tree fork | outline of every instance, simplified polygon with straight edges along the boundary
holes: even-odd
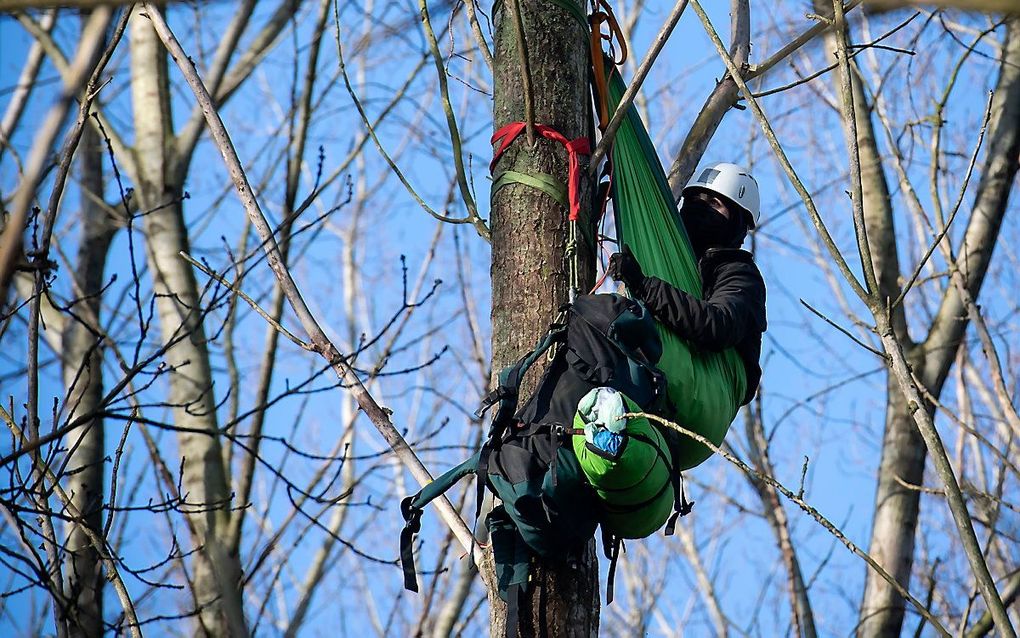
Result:
[[[494,193],[491,203],[492,260],[492,368],[497,371],[531,348],[557,316],[560,306],[568,300],[568,261],[565,256],[569,226],[566,209],[540,190],[513,183]],[[525,81],[512,10],[519,9],[533,92],[534,124],[550,125],[569,139],[592,134],[593,126],[590,113],[588,44],[585,30],[567,11],[551,3],[534,0],[519,0],[513,8],[503,4],[495,15],[493,130],[497,130],[508,123],[526,121],[524,94]],[[595,636],[598,628],[599,600],[596,557],[592,540],[577,561],[565,566],[533,564],[531,582],[520,609],[520,635]],[[505,153],[497,168],[525,173],[547,172],[566,184],[568,156],[560,144],[540,138],[532,148],[522,135]],[[505,634],[506,610],[494,587],[489,559],[483,574],[488,585],[493,636]],[[592,252],[588,246],[578,246],[580,292],[587,292],[594,275]],[[592,186],[582,178],[581,191],[582,223],[592,223],[583,212],[590,209]],[[535,387],[535,378],[525,380],[522,397]]]

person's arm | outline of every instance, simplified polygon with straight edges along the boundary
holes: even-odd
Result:
[[[720,351],[738,344],[752,331],[759,332],[764,331],[764,283],[756,269],[752,266],[748,268],[735,268],[720,278],[710,298],[701,300],[656,277],[646,277],[640,287],[639,296],[654,317],[673,331],[699,349],[712,352]]]

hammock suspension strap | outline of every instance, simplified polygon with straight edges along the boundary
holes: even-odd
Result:
[[[583,163],[581,157],[590,155],[591,149],[590,140],[586,137],[581,137],[570,140],[549,125],[535,124],[535,132],[548,139],[559,143],[564,146],[568,154],[568,185],[567,189],[570,221],[578,221],[580,214],[580,181],[583,168]],[[491,173],[506,150],[526,129],[526,122],[513,122],[497,130],[490,140],[492,144],[499,144],[493,155],[493,159],[489,167]],[[515,176],[506,176],[502,174],[496,179],[505,183],[518,181]]]
[[[535,132],[546,138],[564,146],[568,154],[568,166],[567,205],[569,212],[569,222],[568,239],[565,251],[569,289],[569,297],[571,304],[576,296],[579,284],[578,223],[580,216],[580,180],[586,164],[581,157],[590,155],[591,147],[589,138],[581,137],[570,140],[551,126],[538,124],[534,126]],[[531,176],[514,171],[504,171],[495,178],[491,193],[509,183],[520,183],[538,188],[562,203],[562,186],[553,178],[545,174]],[[490,164],[490,174],[507,148],[526,130],[526,122],[513,122],[497,130],[491,139],[492,144],[498,144]]]

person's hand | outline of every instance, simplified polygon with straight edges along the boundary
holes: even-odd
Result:
[[[627,287],[633,291],[639,290],[644,282],[645,277],[638,262],[631,252],[628,246],[624,245],[622,251],[614,254],[610,257],[609,264],[607,268],[607,274],[618,281],[622,281]]]

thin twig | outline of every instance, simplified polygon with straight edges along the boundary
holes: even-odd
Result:
[[[453,155],[455,172],[461,195],[468,212],[468,219],[474,224],[480,235],[488,240],[488,230],[483,223],[479,225],[480,219],[475,201],[468,183],[467,171],[464,164],[462,143],[456,118],[451,102],[449,93],[446,70],[435,32],[432,28],[426,0],[419,0],[419,4],[422,23],[433,58],[437,73],[441,101],[446,119]],[[339,11],[336,15],[337,41],[339,50]]]
[[[705,446],[755,479],[770,485],[799,507],[831,534],[844,544],[849,550],[863,560],[917,609],[918,613],[932,624],[944,638],[952,636],[932,614],[866,552],[858,547],[816,509],[774,478],[759,472],[703,436],[657,415],[645,413],[626,413],[623,418],[644,418],[676,431]],[[691,0],[696,4],[698,0]]]
[[[799,299],[800,303],[806,307],[810,311],[817,316],[852,340],[855,343],[885,361],[887,357],[884,353],[863,342],[850,332],[830,319],[803,299]]]
[[[960,193],[959,197],[948,219],[915,268],[911,276],[892,306],[894,308],[903,302],[906,295],[916,282],[921,272],[936,249],[942,244],[952,225],[959,211],[976,163],[977,157],[983,141],[991,115],[992,103],[995,94],[990,91],[977,142],[971,156],[970,161]]]
[[[491,241],[489,230],[484,221],[476,214],[461,218],[450,217],[439,213],[432,209],[417,192],[397,165],[384,148],[352,84],[346,69],[339,27],[339,10],[335,7],[334,13],[336,20],[336,37],[339,67],[347,90],[360,116],[369,136],[386,163],[417,204],[431,216],[440,221],[461,224],[473,224],[480,236],[487,241]]]
[[[104,565],[107,577],[112,584],[121,603],[131,635],[140,638],[142,635],[131,597],[120,575],[113,557],[103,540],[89,525],[83,523],[80,527],[88,538]],[[48,466],[43,466],[46,478],[50,482],[50,486],[71,518],[84,521],[86,517],[61,487],[59,481]],[[0,415],[16,438],[25,446],[28,442],[24,433],[9,413],[0,405]]]
[[[835,69],[839,66],[839,62],[835,62],[815,72],[784,85],[755,93],[755,98],[761,98],[783,92],[807,83]],[[870,43],[857,45],[853,45],[854,50],[848,57],[854,58],[870,48],[883,48],[876,44],[891,36],[907,26],[922,14],[915,12],[912,16]]]
[[[764,74],[780,62],[829,29],[832,24],[827,22],[818,22],[761,63],[750,67],[744,78],[749,81]],[[848,12],[861,4],[863,0],[851,0],[845,4],[844,12]]]
[[[302,349],[312,352],[317,352],[316,348],[312,345],[303,341],[285,328],[266,311],[252,298],[241,290],[238,282],[230,282],[223,276],[209,268],[182,250],[179,255],[186,261],[202,272],[242,298],[249,306],[277,331]]]

